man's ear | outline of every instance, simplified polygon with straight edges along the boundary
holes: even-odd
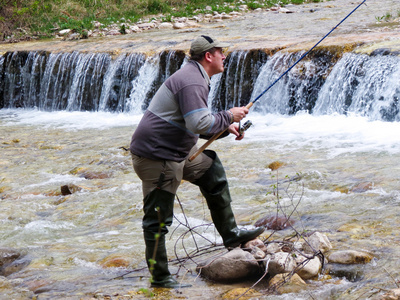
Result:
[[[211,62],[211,58],[212,54],[210,52],[206,52],[204,56],[204,58],[207,62]]]

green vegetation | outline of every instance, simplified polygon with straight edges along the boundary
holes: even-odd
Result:
[[[239,10],[239,6],[246,4],[249,9],[266,8],[276,5],[297,4],[308,2],[320,2],[324,0],[262,0],[258,1],[246,0],[242,1],[236,0],[142,0],[1,0],[0,5],[0,41],[13,34],[28,34],[43,37],[51,37],[56,30],[71,29],[82,34],[93,28],[93,21],[99,21],[105,26],[118,22],[136,22],[147,16],[163,14],[160,18],[164,21],[169,21],[174,17],[189,17],[201,13],[209,13],[213,11],[230,13]],[[213,9],[206,10],[207,6]]]
[[[382,16],[376,16],[375,18],[377,22],[391,22],[395,20],[396,18],[400,18],[400,10],[397,11],[397,16],[393,15],[389,12]]]

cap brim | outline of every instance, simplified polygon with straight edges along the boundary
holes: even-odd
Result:
[[[218,42],[214,47],[219,48],[225,48],[230,46],[230,44],[222,42]]]

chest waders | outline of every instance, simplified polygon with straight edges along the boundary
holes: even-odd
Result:
[[[189,287],[189,284],[181,284],[174,279],[168,269],[168,259],[165,244],[165,236],[168,232],[167,226],[171,226],[173,218],[173,210],[175,195],[169,192],[159,189],[164,178],[164,173],[161,173],[157,187],[144,198],[144,207],[143,205],[144,215],[142,225],[146,249],[145,252],[146,261],[150,272],[152,276],[151,283],[151,287],[159,287],[172,288]]]
[[[164,173],[161,173],[157,187],[144,198],[144,215],[142,224],[146,248],[146,261],[151,274],[152,274],[151,286],[156,287],[175,288],[192,286],[188,284],[181,284],[174,279],[171,275],[168,268],[168,259],[165,244],[165,236],[168,232],[167,227],[172,225],[173,217],[173,210],[175,195],[167,191],[161,190],[160,187],[164,179]],[[205,150],[204,153],[214,160],[208,170],[198,179],[191,183],[200,187],[201,192],[205,198],[211,214],[212,220],[217,230],[221,236],[225,247],[230,248],[234,248],[245,242],[254,239],[264,232],[264,227],[257,228],[253,230],[238,229],[231,206],[231,198],[225,172],[221,162],[215,152],[211,150]]]
[[[204,150],[204,154],[205,154],[214,160],[210,168],[198,179],[191,183],[198,185],[202,194],[205,198],[211,215],[212,220],[217,230],[221,236],[225,247],[230,248],[234,248],[245,242],[252,240],[258,237],[266,229],[263,227],[257,228],[253,230],[244,230],[238,228],[235,219],[231,206],[231,198],[228,183],[223,165],[214,151],[210,150]]]

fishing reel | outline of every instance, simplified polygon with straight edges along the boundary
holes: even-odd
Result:
[[[239,122],[239,128],[240,126],[239,131],[240,135],[241,135],[248,129],[253,125],[251,121],[249,120],[247,121],[242,125],[241,126]]]

